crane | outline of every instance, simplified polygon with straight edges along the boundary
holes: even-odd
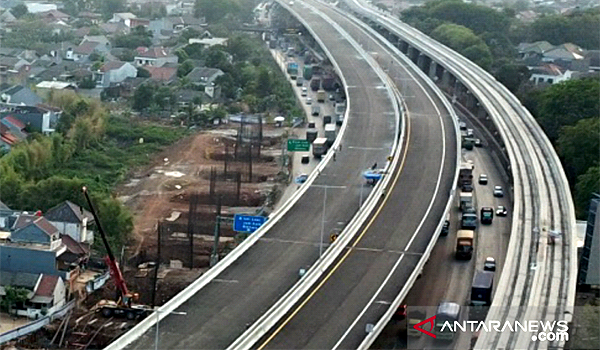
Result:
[[[153,310],[144,305],[132,305],[132,301],[137,301],[139,294],[135,293],[130,293],[128,289],[121,270],[112,251],[94,206],[88,193],[87,187],[84,186],[82,190],[94,219],[98,230],[100,234],[107,253],[105,260],[109,268],[111,276],[117,288],[119,295],[116,302],[111,300],[101,300],[96,306],[96,310],[101,312],[105,317],[116,316],[126,317],[131,320],[145,316]]]

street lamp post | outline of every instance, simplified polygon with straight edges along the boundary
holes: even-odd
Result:
[[[160,312],[164,312],[168,314],[183,315],[187,315],[187,313],[185,312],[181,312],[173,311],[171,312],[161,311],[157,309],[155,310],[156,316],[156,324],[155,343],[155,350],[159,350],[159,325],[160,319],[159,314]]]

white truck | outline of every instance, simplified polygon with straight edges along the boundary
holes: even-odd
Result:
[[[461,190],[460,195],[460,210],[463,211],[468,207],[472,207],[473,205],[473,193],[471,192],[462,192]]]
[[[328,147],[329,146],[331,146],[335,140],[336,136],[336,125],[334,124],[326,124],[325,127],[325,137],[327,140]]]
[[[327,142],[327,138],[323,137],[314,140],[312,144],[313,150],[313,156],[316,158],[321,158],[327,151],[328,147]]]

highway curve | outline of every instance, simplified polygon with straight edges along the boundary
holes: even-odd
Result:
[[[316,18],[303,4],[308,4],[324,13],[343,28],[364,47],[368,48],[404,93],[409,113],[407,152],[402,160],[395,186],[387,193],[386,201],[355,241],[350,244],[346,253],[317,286],[302,299],[271,333],[267,334],[256,346],[260,348],[281,349],[330,349],[335,348],[356,349],[364,337],[366,323],[375,324],[404,285],[431,239],[445,209],[452,186],[456,168],[457,156],[455,127],[450,115],[429,86],[409,76],[403,67],[351,21],[331,8],[314,1],[295,2],[294,11],[315,27],[325,20]]]
[[[311,187],[287,214],[258,242],[234,263],[176,310],[186,315],[170,314],[160,321],[159,348],[164,349],[224,349],[244,332],[247,324],[252,323],[297,281],[299,268],[310,266],[318,257],[318,241],[320,237],[324,191],[323,187]],[[349,222],[358,209],[362,181],[361,172],[375,162],[383,165],[397,136],[393,105],[383,84],[366,61],[359,54],[331,25],[319,20],[316,15],[306,15],[314,24],[313,29],[329,49],[341,68],[349,89],[350,113],[347,121],[348,125],[343,140],[343,151],[338,152],[336,162],[330,162],[315,181],[316,185],[341,186],[345,187],[328,189],[327,195],[325,231],[328,235],[334,229],[339,229]],[[154,348],[154,326],[127,348],[134,349]]]

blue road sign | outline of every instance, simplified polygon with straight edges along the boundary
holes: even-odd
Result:
[[[255,231],[259,228],[266,222],[268,218],[264,216],[259,216],[245,215],[236,214],[234,217],[234,231],[241,232],[247,232],[251,233]]]

